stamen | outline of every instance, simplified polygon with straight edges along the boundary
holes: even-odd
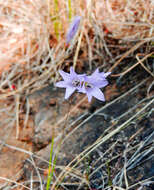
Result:
[[[94,87],[90,84],[86,82],[85,83],[85,88],[92,88]]]

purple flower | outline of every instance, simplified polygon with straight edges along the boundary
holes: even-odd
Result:
[[[72,40],[76,33],[78,29],[80,23],[81,17],[82,16],[75,16],[72,23],[71,24],[67,33],[66,40],[66,44],[67,44]]]
[[[65,72],[61,70],[59,72],[60,74],[64,80],[65,81],[62,81],[58,82],[54,85],[61,88],[66,88],[65,99],[67,99],[73,94],[75,90],[79,90],[80,86],[80,78],[86,75],[82,74],[84,75],[79,75],[76,73],[75,72],[72,66],[70,69],[70,74]]]
[[[93,96],[98,99],[102,101],[105,101],[105,99],[104,95],[100,89],[101,88],[102,88],[108,85],[108,82],[105,77],[102,77],[101,75],[96,76],[94,72],[91,76],[85,76],[83,82],[82,80],[83,85],[82,86],[80,90],[79,88],[79,92],[86,93],[88,98],[88,101],[91,102]]]
[[[56,85],[57,87],[66,88],[65,99],[68,99],[74,92],[76,90],[81,93],[86,93],[88,98],[88,101],[91,102],[93,96],[98,99],[102,101],[105,101],[105,99],[104,95],[100,89],[108,85],[108,80],[107,82],[106,77],[110,74],[112,73],[108,72],[106,73],[102,72],[99,72],[98,68],[91,76],[87,76],[84,74],[76,74],[72,66],[70,69],[70,74],[66,73],[65,72],[61,70],[59,71],[64,80],[64,81],[57,82]]]

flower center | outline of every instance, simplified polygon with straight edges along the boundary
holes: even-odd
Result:
[[[74,80],[73,79],[72,84],[74,87],[79,87],[80,85],[80,80]]]
[[[81,87],[82,89],[83,85],[86,89],[90,88],[94,88],[93,87],[90,83],[78,80],[77,78],[76,80],[74,80],[72,81],[72,85],[75,87]]]

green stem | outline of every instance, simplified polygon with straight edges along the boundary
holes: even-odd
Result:
[[[72,11],[71,0],[68,0],[68,5],[69,17],[69,21],[71,21],[72,17]]]
[[[52,139],[51,146],[50,155],[49,164],[49,168],[47,181],[46,190],[49,190],[51,181],[52,179],[53,173],[55,166],[54,167],[55,161],[54,159],[54,161],[53,168],[52,165],[53,153],[54,140],[54,136]],[[51,169],[52,166],[52,170]]]

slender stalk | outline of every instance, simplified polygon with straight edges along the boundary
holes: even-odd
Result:
[[[69,18],[70,23],[71,22],[72,16],[72,11],[71,0],[68,0],[68,12],[69,16],[68,14]]]
[[[54,167],[55,161],[54,159],[54,163],[52,168],[53,153],[54,140],[54,136],[52,139],[51,146],[50,155],[49,164],[49,168],[47,181],[46,190],[49,190],[51,181],[52,179],[53,174],[55,166]]]
[[[61,24],[59,20],[59,16],[56,16],[54,23],[54,28],[55,34],[58,40],[59,36],[59,32],[60,26]],[[54,0],[54,14],[57,15],[58,15],[59,11],[58,0]]]

